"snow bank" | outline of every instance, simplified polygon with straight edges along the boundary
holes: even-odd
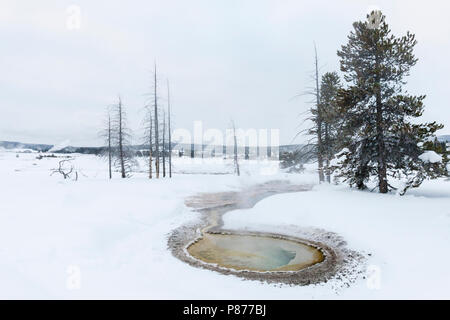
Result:
[[[297,226],[320,228],[342,235],[348,243],[348,247],[367,254],[369,269],[379,271],[379,287],[373,288],[370,282],[362,278],[355,284],[339,293],[339,298],[369,299],[424,299],[433,298],[446,299],[450,298],[450,258],[447,254],[450,247],[450,239],[448,235],[450,228],[450,182],[440,180],[424,183],[424,188],[418,189],[403,197],[350,190],[346,187],[316,186],[313,191],[290,194],[280,194],[259,202],[253,209],[232,211],[224,216],[225,228],[263,231],[295,235]],[[295,298],[309,297],[320,298],[338,298],[330,293],[331,283],[318,288],[299,288]]]
[[[348,247],[372,254],[368,264],[378,267],[381,273],[381,286],[379,290],[370,289],[364,279],[345,289],[336,292],[333,283],[303,287],[279,287],[222,275],[206,270],[194,268],[174,258],[167,249],[167,235],[178,226],[197,219],[198,215],[185,207],[183,199],[196,193],[238,190],[244,186],[269,180],[289,179],[298,183],[316,183],[316,173],[289,175],[278,171],[262,175],[258,164],[242,163],[243,173],[241,177],[228,174],[213,174],[219,170],[231,170],[227,163],[185,164],[183,159],[174,159],[177,172],[190,171],[197,174],[175,173],[173,179],[147,180],[145,172],[137,173],[130,179],[107,179],[107,164],[93,155],[70,155],[80,175],[77,182],[64,180],[59,176],[49,176],[50,169],[57,167],[59,158],[36,159],[36,154],[21,154],[19,158],[12,152],[0,152],[0,244],[0,298],[87,299],[127,298],[148,299],[285,299],[348,298],[449,298],[450,266],[448,255],[450,222],[450,182],[436,181],[423,183],[423,188],[412,190],[408,196],[382,195],[353,191],[340,187],[317,186],[313,191],[269,197],[256,205],[255,209],[236,211],[225,215],[226,227],[267,229],[288,234],[298,226],[318,227],[341,234],[348,242]],[[269,173],[271,167],[268,163],[262,172]]]

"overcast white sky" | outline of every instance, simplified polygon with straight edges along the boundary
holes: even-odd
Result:
[[[146,92],[150,89],[150,72],[156,59],[162,82],[167,76],[171,82],[174,127],[192,129],[194,120],[202,120],[205,128],[226,129],[232,117],[240,128],[280,128],[281,143],[290,143],[301,120],[297,115],[309,107],[307,98],[290,99],[311,85],[309,76],[313,68],[313,41],[317,43],[322,72],[340,70],[336,51],[343,45],[354,21],[364,19],[367,12],[374,6],[382,10],[395,35],[402,35],[408,30],[415,33],[419,42],[415,53],[420,60],[412,72],[407,87],[410,93],[427,95],[424,121],[438,120],[448,126],[441,133],[450,133],[450,107],[448,101],[450,85],[450,25],[448,1],[375,1],[353,0],[327,1],[275,0],[235,1],[231,0],[133,1],[0,0],[0,37],[1,41],[0,78],[0,140],[56,144],[69,138],[72,145],[94,146],[100,144],[97,134],[107,105],[113,103],[120,92],[127,108],[130,126],[138,134]],[[81,10],[81,29],[69,30],[66,25],[69,5],[77,5]]]

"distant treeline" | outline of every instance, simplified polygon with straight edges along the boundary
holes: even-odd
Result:
[[[4,141],[0,141],[0,148],[9,149],[27,149],[42,152],[47,152],[53,148],[53,145],[41,144],[30,144],[18,142]],[[180,156],[195,157],[201,157],[201,154],[196,153],[193,151],[212,149],[220,150],[220,146],[213,148],[208,145],[204,145],[203,148],[199,148],[195,145],[174,144],[172,151]],[[84,154],[101,155],[106,149],[106,147],[78,147],[68,146],[56,151],[52,151],[52,153],[75,153]],[[136,156],[147,156],[148,145],[133,145],[131,147]],[[293,152],[301,149],[302,145],[300,144],[293,145],[283,145],[279,147],[279,151],[280,155],[287,152]],[[210,157],[214,157],[214,154],[209,154],[205,151],[203,155],[205,158]],[[249,147],[245,147],[244,155],[250,153]]]

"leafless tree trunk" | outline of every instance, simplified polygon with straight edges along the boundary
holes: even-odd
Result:
[[[165,112],[163,109],[163,123],[162,142],[162,153],[163,171],[163,177],[166,177],[166,139],[165,141],[166,133],[166,119]]]
[[[154,115],[155,145],[155,160],[156,178],[159,179],[160,169],[160,162],[159,143],[159,135],[158,114],[158,106],[157,85],[157,71],[156,64],[155,62],[154,71]]]
[[[234,142],[234,162],[235,170],[237,175],[240,176],[240,172],[238,160],[238,147],[237,143],[236,130],[234,121],[232,121],[233,130]]]
[[[108,156],[109,174],[109,179],[112,179],[112,138],[112,129],[111,118],[111,114],[108,112],[108,152]]]
[[[171,114],[170,95],[170,91],[169,80],[167,80],[168,100],[168,134],[169,154],[169,178],[172,178],[172,153],[171,134]]]
[[[323,154],[322,131],[322,119],[320,99],[319,73],[318,68],[318,61],[317,50],[316,45],[314,45],[315,51],[315,83],[316,87],[315,90],[317,110],[317,157],[318,163],[319,181],[322,182],[324,181],[323,162]]]
[[[126,116],[121,98],[119,95],[117,104],[113,106],[114,117],[112,121],[111,130],[112,139],[114,142],[114,152],[114,163],[120,171],[122,179],[128,177],[131,171],[134,164],[133,153],[130,146],[131,144],[131,134],[126,125]]]
[[[148,111],[148,129],[147,127],[148,132],[147,132],[149,147],[149,160],[148,158],[149,164],[149,179],[152,179],[152,169],[153,171],[152,165],[153,159],[152,159],[153,139],[153,125],[152,112],[151,107]]]
[[[109,179],[112,179],[112,163],[114,154],[113,153],[113,141],[114,137],[113,132],[113,121],[111,116],[111,112],[112,112],[110,107],[108,107],[107,110],[107,115],[105,123],[105,127],[99,132],[99,137],[100,137],[105,140],[104,141],[105,145],[106,145],[104,149],[102,148],[101,156],[105,159],[106,158],[108,162],[108,167]]]
[[[120,97],[119,95],[118,110],[118,127],[119,125],[118,133],[118,138],[119,158],[121,170],[121,177],[126,179],[125,162],[124,146],[123,131],[123,121],[122,102]]]

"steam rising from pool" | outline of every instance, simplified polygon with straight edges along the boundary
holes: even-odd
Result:
[[[215,234],[205,233],[201,239],[188,247],[189,254],[196,258],[205,262],[236,270],[267,271],[297,271],[312,265],[324,261],[324,256],[321,251],[311,246],[294,241],[262,236],[223,234]]]

